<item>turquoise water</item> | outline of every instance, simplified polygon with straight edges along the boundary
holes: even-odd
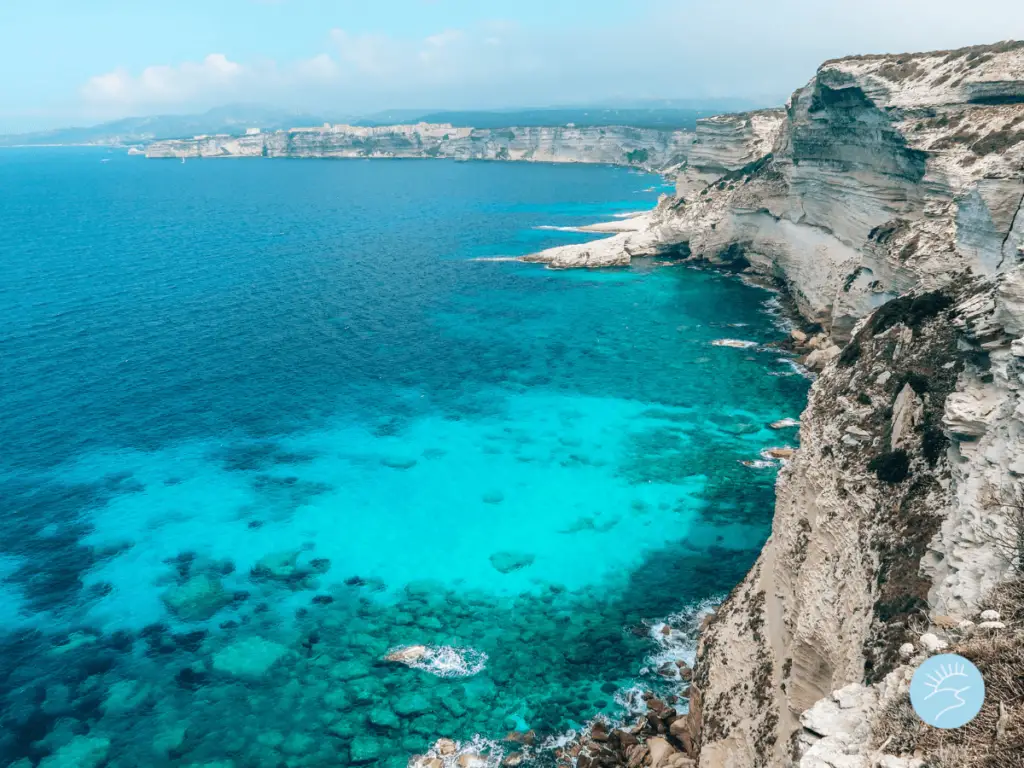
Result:
[[[770,527],[774,469],[743,466],[764,448],[796,440],[766,424],[800,412],[807,384],[776,351],[712,346],[723,336],[765,343],[781,338],[768,293],[716,274],[644,263],[618,271],[560,272],[500,259],[588,237],[536,227],[581,225],[653,205],[661,180],[617,168],[420,161],[316,161],[156,162],[93,151],[0,152],[0,409],[1,696],[0,760],[114,766],[175,766],[227,761],[236,766],[400,765],[439,737],[497,739],[518,728],[553,738],[601,713],[619,717],[629,688],[667,685],[653,670],[667,655],[686,655],[700,608],[729,590],[749,567]],[[383,660],[390,650],[414,645],[412,665]],[[650,629],[668,617],[669,643]]]

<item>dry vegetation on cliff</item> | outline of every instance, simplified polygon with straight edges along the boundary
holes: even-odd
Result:
[[[891,754],[912,756],[921,759],[927,768],[1024,768],[1024,580],[1018,579],[995,589],[985,602],[1000,613],[1000,621],[1006,625],[1005,630],[977,632],[953,645],[947,652],[959,654],[972,661],[983,674],[986,685],[986,699],[981,711],[975,719],[962,728],[949,730],[938,729],[924,724],[914,712],[906,693],[896,696],[881,713],[875,732],[875,743]]]

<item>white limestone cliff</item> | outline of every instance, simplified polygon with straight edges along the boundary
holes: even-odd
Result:
[[[149,158],[216,158],[239,157],[345,158],[385,157],[477,159],[519,161],[634,165],[650,169],[664,169],[684,162],[694,139],[694,132],[615,126],[599,127],[535,126],[481,129],[422,123],[415,125],[380,126],[372,128],[341,125],[239,136],[212,136],[154,142],[145,149]]]
[[[809,84],[793,93],[785,120],[777,123],[769,154],[718,179],[690,197],[666,199],[659,204],[649,228],[591,243],[551,249],[528,258],[561,267],[627,264],[632,257],[664,255],[749,267],[784,281],[803,315],[845,341],[857,319],[917,284],[936,286],[952,272],[970,268],[977,274],[993,275],[1018,258],[1024,242],[1024,183],[1020,170],[1024,157],[1024,55],[1019,45],[1005,45],[919,55],[861,57],[827,62]],[[768,143],[750,134],[751,147]]]
[[[702,633],[688,716],[680,741],[703,768],[863,768],[920,766],[912,755],[889,754],[871,743],[884,704],[908,674],[906,647],[942,648],[950,629],[977,615],[985,595],[1009,573],[1010,565],[997,542],[1005,541],[1009,522],[1003,504],[1024,480],[1024,43],[1006,43],[955,51],[842,59],[825,63],[810,83],[795,92],[772,132],[769,152],[715,178],[684,168],[678,196],[662,198],[645,228],[584,244],[555,248],[527,258],[559,267],[624,265],[644,255],[695,261],[766,275],[784,287],[807,323],[820,326],[842,348],[813,385],[801,420],[800,449],[779,475],[772,533],[757,562]],[[769,143],[748,129],[745,141]],[[718,136],[744,136],[722,125]]]

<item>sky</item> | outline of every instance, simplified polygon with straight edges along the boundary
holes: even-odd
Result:
[[[329,115],[357,115],[387,109],[479,109],[592,103],[610,99],[749,98],[766,104],[779,103],[810,78],[821,61],[849,54],[941,49],[1024,37],[1024,15],[1019,0],[645,0],[71,0],[0,0],[0,133],[89,124],[126,116],[195,112],[230,103],[257,103]]]

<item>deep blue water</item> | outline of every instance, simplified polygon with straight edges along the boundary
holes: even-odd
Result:
[[[800,412],[807,384],[771,349],[713,347],[722,336],[764,343],[781,338],[767,293],[725,276],[640,262],[625,271],[563,272],[497,259],[591,236],[536,228],[577,225],[652,206],[662,181],[619,168],[431,161],[252,161],[160,162],[89,150],[0,151],[0,689],[0,762],[126,766],[277,766],[400,765],[439,737],[498,739],[514,728],[554,737],[600,713],[620,715],[626,690],[667,684],[652,672],[659,662],[691,651],[696,614],[740,579],[769,531],[775,471],[739,464],[796,435],[769,430],[768,422]],[[431,649],[413,667],[382,661],[389,650],[412,644]],[[667,619],[672,635],[650,630]]]

